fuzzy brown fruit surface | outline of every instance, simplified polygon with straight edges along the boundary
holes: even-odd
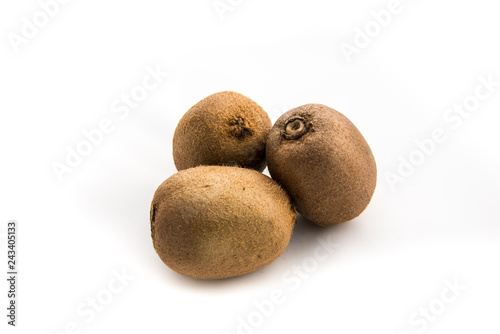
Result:
[[[263,171],[266,166],[265,154],[267,137],[272,125],[270,118],[264,110],[256,103],[242,94],[227,91],[210,95],[193,106],[181,119],[175,131],[173,141],[173,153],[175,165],[179,171],[201,165],[223,165],[238,166]]]
[[[287,190],[295,205],[298,213],[317,225],[326,226],[342,223],[353,219],[360,215],[370,202],[376,186],[377,173],[375,159],[369,146],[360,132],[349,119],[334,109],[318,104],[309,104],[288,111],[278,119],[270,133],[267,144],[267,162],[271,176]]]
[[[295,221],[295,212],[287,193],[272,179],[254,170],[236,167],[218,166],[201,166],[179,172],[163,182],[155,192],[150,211],[151,233],[154,247],[161,260],[172,269],[185,276],[201,279],[219,279],[237,276],[252,272],[271,263],[283,253],[289,242]]]

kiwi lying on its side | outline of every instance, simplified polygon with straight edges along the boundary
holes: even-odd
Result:
[[[254,170],[236,167],[218,166],[201,166],[182,171],[172,176],[162,183],[156,191],[152,200],[150,216],[151,232],[154,247],[161,260],[172,269],[185,276],[201,279],[217,279],[238,276],[257,270],[271,263],[283,253],[289,242],[295,221],[295,213],[287,193],[272,179]]]
[[[175,165],[179,171],[201,165],[222,165],[239,166],[262,171],[266,168],[265,154],[266,140],[272,124],[268,115],[259,105],[244,95],[233,92],[225,91],[208,96],[193,106],[181,119],[175,131],[173,141],[173,153]]]
[[[354,219],[362,213],[369,203],[375,190],[377,175],[375,159],[369,146],[363,136],[351,121],[336,110],[320,104],[309,104],[288,111],[278,119],[270,133],[267,144],[267,162],[271,176],[287,190],[300,214],[317,225],[327,226],[345,222]]]

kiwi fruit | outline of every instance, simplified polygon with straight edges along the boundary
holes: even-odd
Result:
[[[164,181],[155,192],[150,211],[151,234],[154,247],[161,260],[169,267],[180,274],[197,279],[219,279],[242,275],[259,269],[271,263],[283,253],[289,242],[295,221],[296,215],[290,199],[285,191],[272,179],[254,170],[228,166],[200,166],[181,171]]]
[[[219,165],[238,166],[263,171],[266,166],[265,152],[267,136],[272,127],[272,123],[266,112],[256,103],[246,96],[235,92],[225,91],[208,96],[189,109],[181,119],[175,131],[173,139],[173,152],[174,162],[178,171],[202,165]]]
[[[282,115],[277,121],[270,132],[267,144],[267,162],[270,174],[288,192],[298,212],[310,221],[321,226],[330,226],[351,220],[360,215],[369,204],[376,186],[377,172],[375,159],[368,144],[360,132],[350,120],[338,111],[321,104],[308,104],[291,110]]]

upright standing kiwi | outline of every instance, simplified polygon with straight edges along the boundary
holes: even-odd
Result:
[[[233,92],[225,91],[208,96],[193,106],[181,119],[175,131],[173,141],[173,154],[175,165],[179,171],[201,165],[225,165],[238,166],[263,171],[266,165],[265,154],[267,137],[272,125],[270,118],[264,110],[256,103],[244,95]]]
[[[363,136],[351,121],[336,110],[320,104],[309,104],[288,111],[278,119],[270,133],[267,144],[267,162],[271,176],[287,190],[300,214],[317,225],[326,226],[346,222],[360,215],[370,202],[376,186],[377,173],[375,160],[371,150]]]
[[[256,270],[271,263],[283,253],[289,242],[295,221],[295,212],[287,193],[272,179],[254,170],[236,167],[218,166],[201,166],[182,171],[165,180],[155,192],[150,212],[151,233],[155,250],[163,262],[172,269],[186,276],[202,279],[218,279],[242,275]]]

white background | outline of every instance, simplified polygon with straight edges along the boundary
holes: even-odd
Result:
[[[342,43],[354,44],[357,28],[373,27],[371,12],[386,9],[390,1],[294,1],[234,0],[221,19],[211,0],[185,1],[72,0],[62,6],[50,21],[16,50],[9,39],[22,33],[23,23],[41,10],[37,0],[5,1],[0,5],[1,171],[0,177],[1,267],[6,265],[5,231],[8,219],[19,220],[19,265],[18,328],[6,326],[7,285],[4,278],[0,284],[2,329],[14,333],[298,333],[498,333],[500,329],[500,223],[499,128],[500,86],[458,125],[444,120],[447,110],[473,96],[482,77],[500,81],[499,7],[491,0],[457,1],[401,0],[400,10],[387,26],[373,33],[368,46],[360,48],[349,62],[341,50]],[[318,228],[300,218],[288,249],[276,262],[252,274],[229,280],[201,281],[185,278],[165,267],[153,250],[149,227],[149,205],[156,187],[175,172],[171,149],[172,134],[181,115],[202,98],[222,90],[234,90],[252,98],[269,113],[273,121],[288,109],[307,103],[322,103],[341,111],[356,124],[370,144],[378,163],[379,177],[376,193],[368,209],[357,220],[332,228]],[[68,146],[74,148],[85,138],[82,131],[95,129],[106,117],[113,121],[114,129],[60,182],[53,169],[53,162],[65,163]],[[122,120],[112,109],[112,103],[141,84],[148,67],[168,72],[168,77]],[[402,159],[420,157],[415,140],[424,141],[439,127],[447,137],[393,188],[387,180],[388,173],[396,173]],[[109,296],[108,287],[116,272],[124,270],[133,278],[91,319],[76,311],[91,298]],[[254,303],[269,299],[272,290],[284,291],[284,302],[273,306],[271,314],[261,315]],[[334,240],[338,245],[333,253],[318,263],[314,256],[319,238]],[[465,287],[453,302],[443,304],[439,299],[448,279]],[[290,270],[294,266],[310,271],[304,276],[290,285]],[[414,315],[431,306],[440,312],[430,320]],[[64,330],[74,322],[79,330]]]

